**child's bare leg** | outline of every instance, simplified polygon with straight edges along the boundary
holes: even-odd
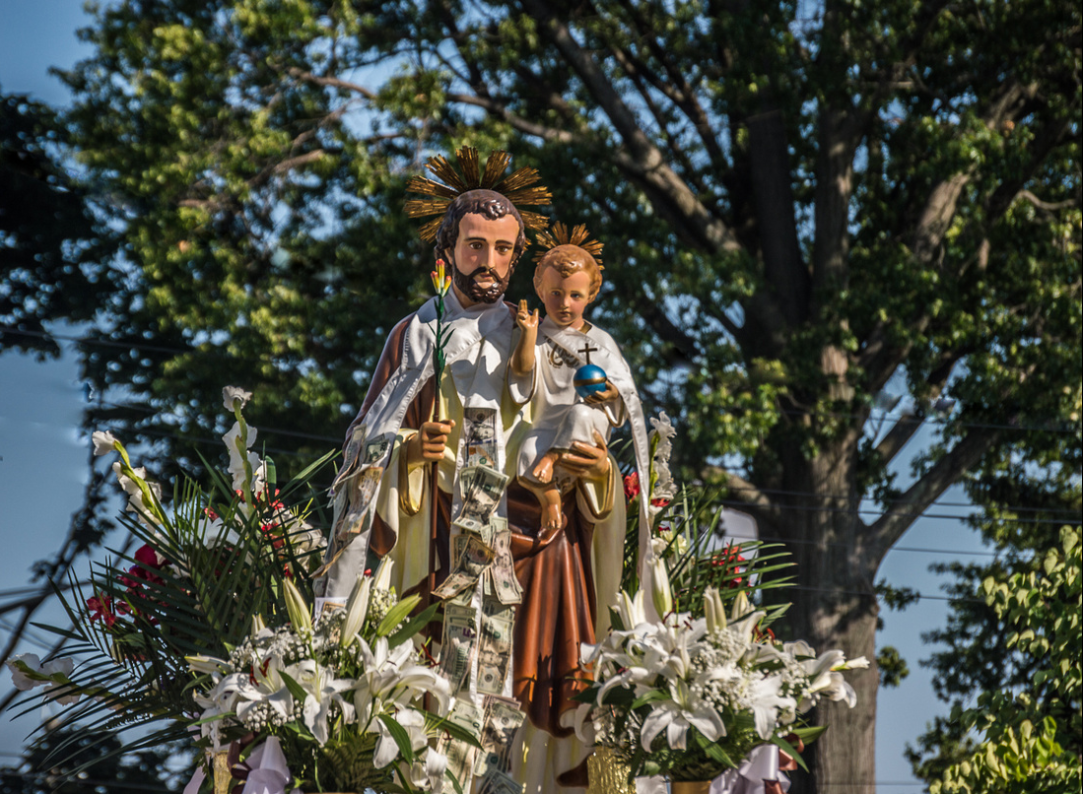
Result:
[[[553,470],[556,463],[559,459],[559,453],[554,450],[551,450],[543,456],[535,467],[532,472],[533,477],[539,482],[545,484],[551,483],[553,478]]]
[[[538,501],[542,512],[540,528],[542,532],[559,530],[563,525],[564,518],[562,510],[562,502],[560,488],[553,483],[541,484],[528,477],[519,476],[518,480],[526,488],[534,494]]]
[[[543,497],[542,506],[542,530],[558,531],[562,527],[563,519],[561,497],[561,492],[555,484],[549,483],[542,493]]]

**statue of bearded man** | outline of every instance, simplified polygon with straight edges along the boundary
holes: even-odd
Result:
[[[479,584],[474,597],[444,609],[475,612],[481,648],[473,650],[470,679],[453,683],[457,700],[479,708],[488,694],[521,706],[526,718],[507,754],[508,773],[531,794],[584,791],[588,750],[573,735],[574,698],[591,672],[580,664],[580,648],[608,630],[608,606],[617,600],[623,554],[625,515],[617,480],[618,470],[602,440],[595,445],[579,443],[559,463],[579,483],[561,505],[567,520],[559,532],[541,534],[542,516],[537,499],[514,480],[518,446],[530,428],[534,373],[519,378],[507,367],[519,335],[515,307],[502,299],[515,265],[526,246],[524,215],[513,203],[513,190],[473,189],[460,192],[447,206],[439,225],[431,224],[437,256],[451,265],[452,287],[443,300],[444,370],[437,383],[434,366],[437,299],[432,299],[392,329],[360,410],[347,434],[346,457],[336,481],[333,537],[318,589],[324,602],[345,602],[359,574],[387,558],[394,562],[393,583],[399,593],[438,599],[452,567],[452,546],[461,531],[454,523],[464,508],[463,474],[481,467],[504,474],[506,486],[493,513],[495,526],[506,520],[511,554],[507,562],[522,592],[518,603],[497,605]],[[511,627],[511,640],[484,647],[486,620],[496,615]],[[430,536],[435,518],[435,559],[430,559]],[[479,654],[487,672],[479,673]]]

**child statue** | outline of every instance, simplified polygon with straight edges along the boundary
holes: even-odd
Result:
[[[542,508],[541,532],[549,534],[563,527],[562,498],[575,484],[575,478],[558,467],[563,459],[575,459],[578,443],[592,447],[608,439],[611,428],[623,425],[627,417],[623,393],[635,394],[631,373],[614,340],[605,332],[584,320],[584,310],[596,297],[602,282],[600,255],[603,244],[589,240],[585,226],[576,226],[569,235],[564,224],[556,223],[552,234],[541,232],[537,241],[549,249],[535,257],[534,287],[546,310],[545,319],[539,323],[538,309],[530,313],[525,300],[520,302],[516,318],[521,334],[510,361],[511,372],[520,379],[534,372],[535,386],[532,402],[533,425],[520,447],[516,471],[519,482],[537,497]]]

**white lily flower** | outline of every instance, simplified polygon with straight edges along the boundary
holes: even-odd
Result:
[[[218,658],[202,655],[184,656],[189,665],[190,672],[197,673],[210,674],[214,675],[219,674],[228,673],[229,668],[227,662]]]
[[[845,663],[831,668],[835,671],[861,669],[868,669],[870,666],[870,662],[865,656],[861,656],[854,659],[846,661]]]
[[[414,709],[403,708],[391,717],[405,730],[409,738],[412,750],[417,753],[427,745],[428,737],[424,730],[425,722],[423,715]],[[393,761],[399,755],[399,747],[391,735],[389,730],[382,720],[376,720],[374,724],[380,736],[378,740],[373,759],[374,766],[381,768],[385,767]]]
[[[93,454],[96,456],[103,456],[115,452],[117,440],[110,431],[95,431],[92,435],[92,442],[94,446],[94,450]]]
[[[391,579],[394,568],[394,561],[388,556],[381,561],[373,578],[373,589],[380,590],[389,590],[391,587]]]
[[[435,712],[440,715],[446,714],[450,693],[450,686],[447,679],[432,669],[409,661],[414,655],[413,645],[405,642],[392,650],[386,637],[378,637],[372,647],[360,636],[358,640],[364,664],[364,671],[354,685],[354,700],[359,720],[365,725],[372,719],[379,703],[405,708],[412,701],[423,694],[432,694],[435,700]]]
[[[575,734],[585,745],[592,746],[596,743],[597,732],[593,717],[595,705],[591,703],[581,703],[576,709],[574,719],[574,728]]]
[[[410,774],[412,783],[419,788],[432,794],[443,794],[445,777],[449,758],[430,747],[426,752],[423,759],[416,761],[411,770]]]
[[[232,412],[238,409],[243,409],[252,396],[252,393],[235,386],[227,386],[222,389],[223,401],[223,406],[227,411]]]
[[[329,716],[331,707],[336,704],[342,712],[344,723],[351,724],[356,720],[356,713],[353,705],[346,700],[343,693],[349,692],[356,683],[351,679],[337,679],[333,677],[333,672],[330,668],[319,666],[313,659],[307,659],[286,668],[285,672],[299,684],[306,692],[306,698],[302,710],[304,722],[322,747],[327,742],[330,736]]]
[[[716,711],[705,701],[694,696],[686,682],[679,680],[670,683],[669,692],[671,699],[652,702],[652,711],[644,720],[641,732],[641,746],[650,753],[652,742],[662,730],[666,730],[666,741],[670,748],[677,750],[686,748],[688,728],[694,727],[712,742],[726,734],[724,723]]]
[[[796,707],[796,701],[791,697],[781,695],[782,675],[775,675],[761,678],[753,682],[748,692],[749,704],[752,709],[757,733],[761,739],[768,740],[771,736],[778,724],[780,711],[788,713]]]

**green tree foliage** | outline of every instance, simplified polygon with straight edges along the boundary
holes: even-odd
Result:
[[[1028,629],[1048,635],[1051,629],[1074,650],[1077,669],[1083,636],[1077,623],[1032,621],[1033,625],[1020,625],[1030,618],[1008,608],[988,589],[992,584],[1014,583],[1029,592],[1035,577],[1048,577],[1047,561],[1064,554],[1065,536],[1059,525],[1069,520],[1077,532],[1083,509],[1083,492],[1078,475],[1083,442],[1079,437],[1035,435],[1036,447],[1017,445],[1012,461],[972,474],[967,484],[971,496],[985,507],[984,515],[975,523],[998,556],[991,564],[939,564],[933,568],[954,578],[944,589],[954,598],[946,627],[928,632],[923,639],[941,647],[923,665],[933,668],[936,694],[952,706],[952,718],[939,718],[907,753],[917,775],[929,781],[944,779],[947,770],[969,760],[980,748],[972,730],[979,724],[970,708],[995,696],[1002,699],[1013,693],[1019,696],[1020,717],[1005,724],[1017,726],[1025,718],[1039,736],[1046,716],[1058,725],[1056,741],[1078,757],[1083,748],[1077,713],[1073,720],[1063,695],[1066,681],[1045,673],[1060,663],[1029,643],[1020,644],[1019,637]],[[1071,586],[1060,595],[1071,597]]]
[[[95,223],[87,203],[88,191],[57,161],[68,139],[53,110],[22,95],[0,95],[0,273],[0,350],[14,348],[46,356],[59,354],[59,347],[45,332],[44,323],[51,320],[85,321],[93,319],[108,295],[117,289],[105,264],[108,254],[96,232]],[[5,333],[5,328],[17,328],[22,333]]]
[[[1028,794],[1077,791],[1083,783],[1083,724],[1080,711],[1083,680],[1080,639],[1083,634],[1083,576],[1079,527],[1065,527],[1048,541],[1029,572],[1017,572],[1006,578],[989,575],[980,583],[985,602],[1002,623],[1005,632],[1003,644],[1015,666],[1030,673],[1026,683],[1006,679],[999,688],[990,688],[978,695],[975,708],[954,708],[951,722],[978,734],[981,740],[964,749],[956,744],[953,763],[929,776],[931,794],[995,792],[1016,792]]]
[[[1080,354],[1080,10],[1068,0],[745,2],[456,2],[295,0],[125,0],[102,8],[85,34],[97,53],[64,76],[76,99],[64,122],[122,256],[111,262],[121,286],[103,314],[104,330],[85,345],[87,377],[102,393],[127,397],[124,407],[96,407],[88,422],[185,450],[211,433],[218,389],[228,381],[256,390],[252,416],[270,447],[311,453],[333,444],[358,405],[389,326],[422,301],[431,258],[400,211],[404,181],[430,155],[464,144],[509,148],[519,165],[537,165],[555,194],[554,217],[587,225],[606,245],[606,283],[591,316],[623,342],[648,398],[680,419],[679,458],[687,473],[723,486],[758,519],[763,535],[787,541],[798,564],[802,597],[791,614],[794,632],[817,645],[875,658],[875,577],[880,561],[913,520],[966,472],[1009,464],[1021,437],[1079,432]],[[834,725],[809,756],[819,782],[872,786],[876,673],[854,680],[861,706],[819,715]],[[888,467],[928,418],[929,401],[948,395],[958,401],[906,487],[896,487]],[[877,434],[876,398],[886,386],[907,392],[905,412]],[[878,498],[883,514],[864,522],[857,511],[866,495]],[[525,266],[512,282],[511,298],[531,294]]]
[[[71,733],[62,730],[52,734],[47,740],[28,747],[19,765],[0,767],[0,794],[128,794],[135,791],[146,793],[180,791],[182,786],[176,766],[179,753],[189,749],[171,745],[141,751],[121,758],[115,754],[122,742],[114,734],[92,739],[84,736],[75,740],[75,746],[64,747],[62,755],[67,757],[62,765],[51,764],[47,760],[50,754],[72,740]],[[90,761],[97,762],[79,777],[70,775],[74,770]],[[173,765],[173,773],[166,769],[167,762]],[[99,760],[104,755],[109,756],[103,761]]]

